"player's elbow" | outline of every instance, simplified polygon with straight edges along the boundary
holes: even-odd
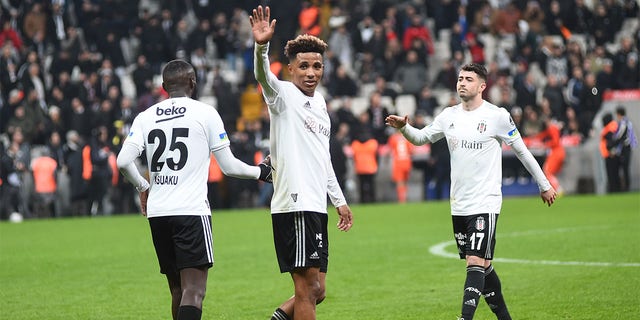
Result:
[[[116,159],[116,164],[118,169],[121,171],[128,166],[130,162],[125,159],[122,157],[118,156]]]

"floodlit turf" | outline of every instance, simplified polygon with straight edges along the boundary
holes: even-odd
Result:
[[[539,198],[507,198],[498,225],[497,256],[506,260],[495,263],[512,315],[516,319],[636,319],[640,313],[640,275],[639,227],[640,223],[640,193],[608,196],[569,196],[561,198],[551,209],[544,206]],[[27,221],[20,224],[0,223],[0,319],[169,319],[169,296],[164,277],[159,274],[146,220],[141,216],[125,215],[109,217]],[[455,246],[447,243],[452,239],[448,201],[404,204],[354,205],[355,226],[349,233],[342,233],[333,227],[337,220],[334,211],[330,211],[330,263],[327,283],[328,297],[318,308],[318,319],[455,319],[459,311],[465,271],[463,261],[431,254],[429,249],[438,244],[444,253],[455,254]],[[203,319],[268,319],[276,306],[292,294],[290,276],[278,274],[272,241],[270,219],[267,209],[241,211],[222,211],[213,214],[216,263],[210,275]],[[479,306],[476,319],[495,319],[484,302]]]

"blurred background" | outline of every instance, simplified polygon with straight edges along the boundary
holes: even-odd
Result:
[[[115,158],[136,114],[168,96],[162,89],[160,71],[165,63],[176,58],[188,60],[197,70],[197,99],[215,106],[222,117],[236,157],[253,165],[269,152],[269,118],[259,88],[253,77],[253,40],[247,14],[258,4],[271,6],[272,17],[278,20],[270,51],[272,73],[287,80],[287,59],[281,55],[286,41],[304,33],[316,35],[328,42],[323,83],[318,89],[325,96],[333,123],[331,145],[334,170],[350,203],[425,201],[448,199],[449,156],[446,141],[420,147],[411,146],[383,125],[387,114],[409,115],[414,126],[424,127],[444,108],[459,103],[455,91],[458,68],[467,62],[484,63],[489,73],[485,99],[508,110],[531,150],[552,182],[563,194],[623,192],[640,189],[640,166],[636,139],[640,122],[640,72],[638,59],[640,45],[639,4],[637,0],[510,1],[506,0],[360,1],[81,0],[0,0],[0,221],[15,213],[24,218],[102,215],[138,212],[137,193],[116,171]],[[213,209],[267,207],[272,190],[269,184],[223,177],[212,156],[209,177],[209,199]],[[503,194],[508,195],[538,195],[538,187],[508,147],[503,152]],[[144,158],[138,168],[146,173]]]

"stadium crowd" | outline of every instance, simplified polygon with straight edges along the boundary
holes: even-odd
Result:
[[[233,153],[245,162],[254,163],[268,151],[269,119],[258,86],[253,78],[253,40],[247,14],[256,1],[80,0],[2,0],[0,18],[0,194],[0,220],[17,211],[27,218],[137,212],[135,190],[120,177],[113,162],[136,114],[167,97],[158,80],[163,64],[177,58],[188,60],[196,68],[199,98],[216,106],[231,137]],[[606,90],[640,88],[638,2],[634,0],[539,0],[339,1],[304,1],[284,0],[269,4],[279,26],[272,42],[272,72],[287,79],[283,42],[301,32],[319,36],[329,44],[322,85],[333,121],[332,152],[335,171],[344,190],[347,173],[351,169],[360,179],[360,202],[376,202],[371,176],[377,174],[379,154],[397,155],[388,142],[390,132],[383,121],[390,112],[408,112],[418,127],[427,122],[444,106],[456,104],[455,86],[458,67],[467,62],[485,63],[490,71],[486,99],[509,110],[524,136],[534,139],[551,125],[558,128],[563,144],[574,145],[593,135],[592,124]],[[270,185],[223,177],[212,158],[210,177],[210,200],[214,208],[265,206],[269,201]],[[441,182],[448,174],[447,147],[432,145],[430,160],[414,156],[413,167],[425,170],[425,176]],[[364,107],[355,104],[365,101]]]

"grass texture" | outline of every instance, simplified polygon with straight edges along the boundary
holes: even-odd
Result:
[[[640,245],[640,193],[602,196],[564,196],[548,209],[538,197],[506,198],[498,224],[495,267],[501,278],[507,303],[514,319],[634,319],[640,314],[640,300],[637,293],[640,286]],[[170,298],[165,278],[159,272],[146,219],[137,215],[117,215],[108,217],[31,220],[18,224],[0,223],[0,319],[170,319]],[[330,209],[330,260],[327,281],[327,298],[317,309],[318,319],[332,320],[351,319],[455,319],[460,309],[465,272],[464,261],[449,257],[457,254],[452,239],[449,203],[445,201],[400,204],[354,205],[355,227],[347,233],[339,232],[334,226],[337,221],[335,210]],[[213,220],[215,264],[210,272],[202,319],[268,319],[275,308],[294,293],[289,275],[278,273],[272,239],[271,222],[268,209],[214,211]],[[483,301],[479,306],[475,319],[496,319]]]

